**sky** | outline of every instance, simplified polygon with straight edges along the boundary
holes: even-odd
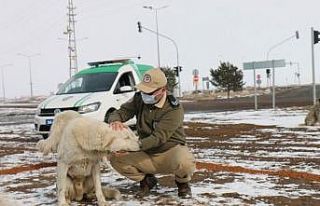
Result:
[[[298,62],[300,66],[299,71],[296,64],[282,68],[276,69],[275,81],[278,86],[298,84],[295,72],[301,72],[300,80],[303,85],[312,83],[311,62],[311,27],[320,30],[320,0],[161,0],[73,0],[76,7],[76,28],[79,70],[87,68],[87,62],[125,57],[132,57],[140,55],[141,59],[132,59],[138,63],[143,63],[157,66],[157,52],[156,35],[144,30],[141,34],[137,31],[137,21],[141,22],[144,27],[155,30],[155,12],[143,8],[143,6],[167,7],[158,11],[159,32],[175,40],[179,50],[180,64],[184,67],[181,76],[182,91],[193,90],[192,79],[192,71],[197,68],[201,77],[209,76],[209,70],[217,68],[221,61],[228,61],[242,70],[243,62],[262,61],[267,59],[267,52],[276,44],[294,35],[296,30],[301,35],[299,39],[292,38],[269,52],[269,59],[284,59],[288,62]],[[31,55],[40,54],[31,58],[31,70],[34,95],[48,95],[56,90],[59,83],[66,81],[69,77],[67,42],[66,37],[63,33],[66,29],[67,23],[67,0],[0,0],[0,67],[2,68],[6,97],[11,98],[30,95],[30,73],[28,67],[28,58],[17,54]],[[162,66],[176,66],[176,51],[172,42],[160,37],[160,57]],[[320,44],[316,44],[315,51],[316,83],[320,82],[320,48]],[[243,75],[247,86],[253,86],[253,72],[245,70]],[[262,86],[267,86],[266,73],[263,69],[256,72],[261,75]],[[200,82],[199,89],[203,88]],[[3,88],[0,93],[3,97]]]

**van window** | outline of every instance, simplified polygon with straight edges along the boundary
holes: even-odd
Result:
[[[87,73],[89,74],[78,75],[74,76],[64,84],[61,88],[57,93],[58,95],[61,94],[85,93],[93,92],[106,91],[110,90],[110,89],[114,82],[117,75],[117,73]]]
[[[133,89],[135,85],[135,82],[132,72],[127,72],[123,74],[119,79],[114,91],[114,93],[120,93],[120,87],[127,86],[131,86]]]

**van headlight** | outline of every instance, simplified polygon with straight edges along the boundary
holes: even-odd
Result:
[[[37,108],[35,114],[36,116],[40,116],[41,112],[41,108]]]
[[[79,107],[78,112],[82,114],[96,111],[98,110],[101,104],[100,102],[94,102],[96,103],[87,104],[89,105],[84,105]]]

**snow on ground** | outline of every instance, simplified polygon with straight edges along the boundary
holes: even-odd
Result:
[[[303,123],[307,111],[299,108],[287,108],[289,109],[267,110],[256,111],[252,110],[241,111],[206,113],[191,113],[185,115],[185,121],[200,122],[215,124],[238,124],[243,123],[259,125],[276,125],[276,128],[261,129],[260,131],[272,134],[270,139],[264,140],[262,136],[248,135],[243,135],[239,138],[232,138],[226,141],[232,145],[230,149],[211,148],[207,149],[195,148],[193,149],[198,161],[221,163],[236,166],[255,169],[283,169],[288,167],[286,158],[297,157],[320,158],[320,128],[299,126]],[[103,185],[119,188],[124,195],[122,200],[109,202],[114,206],[123,205],[133,206],[138,205],[247,205],[275,205],[265,200],[270,197],[295,198],[310,196],[320,200],[319,191],[313,188],[306,189],[296,182],[286,181],[277,176],[261,175],[255,175],[240,173],[218,172],[209,174],[205,171],[197,170],[198,175],[203,175],[204,180],[192,183],[193,199],[180,200],[177,196],[177,191],[175,187],[160,186],[152,195],[142,200],[136,199],[132,193],[126,194],[133,185],[137,188],[137,184],[121,176],[117,173],[105,167],[102,177]],[[25,151],[14,152],[0,157],[0,170],[24,164],[34,164],[43,161],[48,162],[55,161],[55,155],[44,157],[34,150],[35,143],[41,138],[32,131],[33,126],[32,121],[34,109],[0,109],[0,142],[7,148],[24,147]],[[5,193],[27,206],[44,205],[56,205],[55,176],[55,168],[50,167],[37,170],[19,173],[15,175],[0,175],[0,193]],[[320,174],[319,166],[301,162],[291,169],[308,172],[315,174]],[[254,152],[238,148],[240,144],[253,142],[262,145],[259,150]],[[268,151],[268,145],[279,144],[290,144],[290,151]],[[188,137],[188,141],[192,142],[201,141],[210,141],[208,137]],[[280,161],[251,161],[250,158],[272,158],[277,157]],[[291,133],[296,136],[294,140],[290,138]],[[24,141],[15,141],[18,137]],[[308,144],[313,144],[309,148]]]
[[[195,121],[218,124],[220,123],[227,124],[234,124],[243,123],[259,125],[275,125],[281,127],[296,127],[304,123],[304,119],[307,113],[307,111],[300,108],[288,108],[286,109],[278,109],[274,110],[270,109],[263,109],[255,111],[256,110],[229,111],[223,112],[189,113],[185,115],[185,121]]]
[[[303,125],[305,117],[308,111],[301,108],[287,108],[275,110],[269,109],[264,109],[256,111],[252,110],[204,113],[190,113],[185,115],[185,121],[195,122],[200,122],[214,124],[243,124],[266,125],[273,125],[277,128],[267,129],[261,129],[261,131],[272,133],[272,139],[263,140],[264,137],[259,137],[251,135],[244,135],[243,138],[232,138],[225,141],[220,139],[221,143],[232,141],[234,148],[240,147],[239,144],[244,144],[253,143],[257,145],[262,145],[258,151],[251,152],[241,149],[227,150],[223,148],[217,148],[194,151],[199,157],[205,161],[234,165],[254,169],[280,169],[287,168],[287,162],[278,160],[276,161],[259,161],[253,162],[249,160],[256,157],[285,159],[286,158],[320,158],[320,126],[314,126],[312,127]],[[298,171],[309,172],[320,175],[320,169],[319,165],[309,164],[303,164],[292,169]],[[281,145],[285,146],[286,151],[269,151],[270,147],[276,144],[281,147]],[[298,135],[294,139],[289,136]],[[247,160],[242,158],[247,156]],[[239,156],[239,159],[234,157]],[[286,145],[293,145],[288,147]],[[263,150],[264,146],[266,150]]]

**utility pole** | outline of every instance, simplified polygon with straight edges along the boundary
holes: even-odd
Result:
[[[41,55],[38,53],[30,55],[23,54],[21,53],[16,54],[27,58],[28,60],[29,74],[30,90],[30,96],[32,99],[33,95],[33,89],[32,74],[31,59],[33,57]]]
[[[6,99],[5,89],[4,74],[4,68],[8,66],[12,66],[12,64],[5,64],[0,66],[1,70],[1,75],[2,87],[3,99],[3,103],[5,103]]]
[[[70,77],[76,73],[77,73],[78,69],[77,56],[76,37],[75,26],[75,18],[76,14],[75,13],[75,9],[76,9],[73,4],[73,0],[68,0],[68,14],[67,12],[68,19],[68,23],[66,31],[64,31],[64,34],[68,36],[68,46],[69,66],[69,77]]]

